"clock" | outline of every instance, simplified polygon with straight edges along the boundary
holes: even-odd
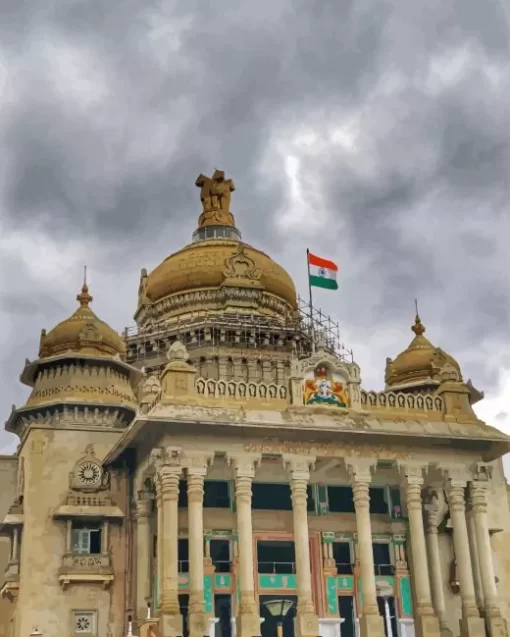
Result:
[[[88,486],[92,486],[99,485],[101,481],[101,476],[102,472],[100,467],[95,463],[91,461],[84,461],[78,468],[77,474],[79,482],[84,485]]]

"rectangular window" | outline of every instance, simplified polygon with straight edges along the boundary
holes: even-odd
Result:
[[[353,574],[353,561],[351,551],[351,546],[349,542],[333,542],[333,555],[338,575],[344,575]]]
[[[288,541],[257,541],[257,550],[258,572],[261,574],[291,574],[295,573],[295,549],[294,542]]]
[[[388,492],[386,487],[372,487],[369,489],[370,505],[370,514],[384,514],[388,515],[389,511]]]
[[[393,519],[401,519],[402,517],[401,498],[400,487],[389,487],[390,503],[390,514]]]
[[[390,547],[389,542],[373,542],[373,554],[375,570],[375,575],[388,576],[394,575],[394,566],[392,563]]]
[[[180,538],[178,541],[178,573],[189,573],[189,546],[187,538]]]
[[[229,509],[231,505],[230,490],[230,486],[228,481],[219,481],[207,480],[204,484],[204,508],[224,508]]]
[[[101,542],[102,530],[101,526],[89,523],[72,522],[72,533],[71,537],[72,541],[72,554],[89,554],[93,555],[101,553]]]
[[[291,493],[289,484],[279,484],[257,483],[253,483],[252,488],[252,509],[257,510],[265,509],[266,510],[279,510],[292,511]]]
[[[355,513],[352,488],[349,486],[327,486],[327,493],[330,512],[347,513]]]
[[[187,491],[187,484],[186,480],[180,480],[179,483],[178,507],[179,508],[187,508],[188,504]]]
[[[222,539],[212,539],[210,542],[210,553],[213,565],[215,566],[215,573],[229,573],[230,571],[231,558],[230,549],[230,541]]]
[[[317,498],[316,496],[318,491],[317,489],[317,485],[307,485],[307,512],[317,514]]]

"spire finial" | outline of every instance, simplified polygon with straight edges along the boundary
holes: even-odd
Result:
[[[412,331],[417,335],[415,336],[420,336],[424,333],[426,328],[424,327],[422,323],[419,314],[418,305],[418,301],[419,300],[415,299],[415,322],[413,326],[411,327]]]
[[[92,302],[93,298],[89,293],[88,289],[87,280],[87,267],[85,264],[84,269],[84,281],[81,290],[80,294],[77,295],[77,300],[80,304],[80,308],[88,308],[89,304]]]

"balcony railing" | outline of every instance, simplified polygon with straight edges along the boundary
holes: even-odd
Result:
[[[382,576],[393,576],[395,572],[395,566],[392,564],[381,564],[377,565],[377,564],[374,566],[375,570],[375,575]]]
[[[296,572],[295,562],[258,562],[258,574],[295,574]]]
[[[218,573],[229,573],[231,570],[231,563],[230,561],[218,560],[213,560],[213,564],[215,567],[215,572]]]
[[[4,582],[0,589],[0,597],[8,599],[11,601],[15,600],[18,594],[19,588],[19,561],[10,561],[8,564],[4,574]]]
[[[83,554],[65,553],[62,560],[62,565],[59,570],[59,581],[64,588],[72,582],[91,581],[96,581],[101,582],[106,586],[112,582],[114,577],[111,558],[110,554]]]
[[[337,574],[342,575],[352,575],[354,571],[354,564],[350,563],[342,563],[336,562],[335,565],[337,570]]]

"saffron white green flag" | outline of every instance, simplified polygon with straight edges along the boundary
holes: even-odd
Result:
[[[334,290],[338,289],[337,277],[338,267],[335,263],[312,254],[308,251],[308,258],[309,280],[311,286]]]

